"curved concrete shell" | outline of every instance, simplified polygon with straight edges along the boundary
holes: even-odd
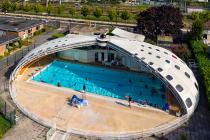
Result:
[[[65,37],[53,40],[43,44],[33,50],[29,53],[21,60],[12,74],[10,80],[10,92],[12,97],[14,101],[17,105],[19,107],[15,99],[15,90],[12,84],[16,77],[19,70],[29,63],[41,57],[61,51],[92,45],[103,43],[104,47],[104,42],[110,47],[114,49],[132,57],[136,61],[141,64],[145,65],[149,72],[153,74],[161,80],[167,85],[178,101],[181,107],[183,115],[178,122],[174,122],[171,126],[173,129],[179,126],[177,123],[183,123],[182,120],[186,121],[193,113],[197,106],[199,98],[198,84],[195,77],[193,73],[185,63],[173,53],[163,48],[156,46],[143,42],[126,38],[122,38],[115,36],[109,36],[104,39],[99,39],[98,41],[98,36],[71,35],[64,36]],[[159,128],[158,132],[154,131],[144,135],[147,136],[155,134],[159,134],[169,128],[169,126],[167,127]],[[47,126],[52,127],[52,124],[48,124],[44,122],[39,122]],[[38,121],[37,119],[30,116],[34,119]],[[22,109],[23,113],[25,111]]]

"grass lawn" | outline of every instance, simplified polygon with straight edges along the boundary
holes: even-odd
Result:
[[[8,130],[9,129],[11,128],[11,125],[9,121],[4,118],[0,115],[0,138],[4,137],[3,136]]]

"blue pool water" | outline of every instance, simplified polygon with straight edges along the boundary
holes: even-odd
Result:
[[[86,91],[95,94],[112,97],[114,98],[125,99],[125,95],[126,96],[130,95],[134,101],[138,102],[145,101],[153,104],[151,105],[157,105],[162,108],[166,104],[165,95],[165,88],[162,84],[160,80],[157,79],[150,75],[143,73],[130,72],[122,70],[115,70],[103,67],[90,66],[82,64],[77,64],[70,62],[55,60],[48,67],[33,78],[34,81],[42,82],[57,86],[59,81],[61,86],[81,91],[84,85],[86,86]]]

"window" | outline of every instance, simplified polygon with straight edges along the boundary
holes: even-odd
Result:
[[[136,55],[138,55],[138,53],[133,54]]]
[[[194,84],[195,86],[198,91],[198,86],[195,82]]]
[[[164,71],[163,70],[163,69],[159,67],[159,68],[156,69],[160,72]]]
[[[176,59],[178,58],[174,55],[171,56]]]
[[[156,49],[156,51],[161,51],[158,49]]]
[[[140,59],[145,60],[145,58],[143,57]]]
[[[141,51],[144,51],[142,48]]]
[[[147,48],[151,49],[153,48],[149,47]]]
[[[144,45],[140,45],[143,47],[144,47]]]
[[[183,87],[182,86],[178,84],[177,86],[176,84],[176,87],[177,91],[182,92],[183,91]]]
[[[169,53],[165,52],[163,53],[167,54]]]
[[[170,75],[167,75],[166,78],[170,81],[174,78]]]
[[[147,53],[151,55],[152,53],[151,52]]]
[[[178,70],[180,70],[180,67],[177,65],[175,65],[175,68]]]
[[[190,98],[187,98],[185,101],[186,104],[189,109],[192,105],[192,102]]]
[[[40,28],[40,26],[36,26],[36,30],[39,30]]]
[[[186,71],[185,73],[186,77],[190,78],[190,76]]]
[[[162,57],[159,56],[155,56],[160,59]]]
[[[169,60],[165,60],[166,63],[170,63],[170,61]]]
[[[151,65],[155,64],[152,62],[147,63],[150,65]]]

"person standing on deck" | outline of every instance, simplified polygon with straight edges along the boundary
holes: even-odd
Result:
[[[129,107],[131,107],[131,104],[132,98],[129,94],[128,99]]]
[[[85,96],[86,99],[86,85],[84,83],[82,93],[82,100]],[[84,96],[84,97],[83,98],[83,96]]]

